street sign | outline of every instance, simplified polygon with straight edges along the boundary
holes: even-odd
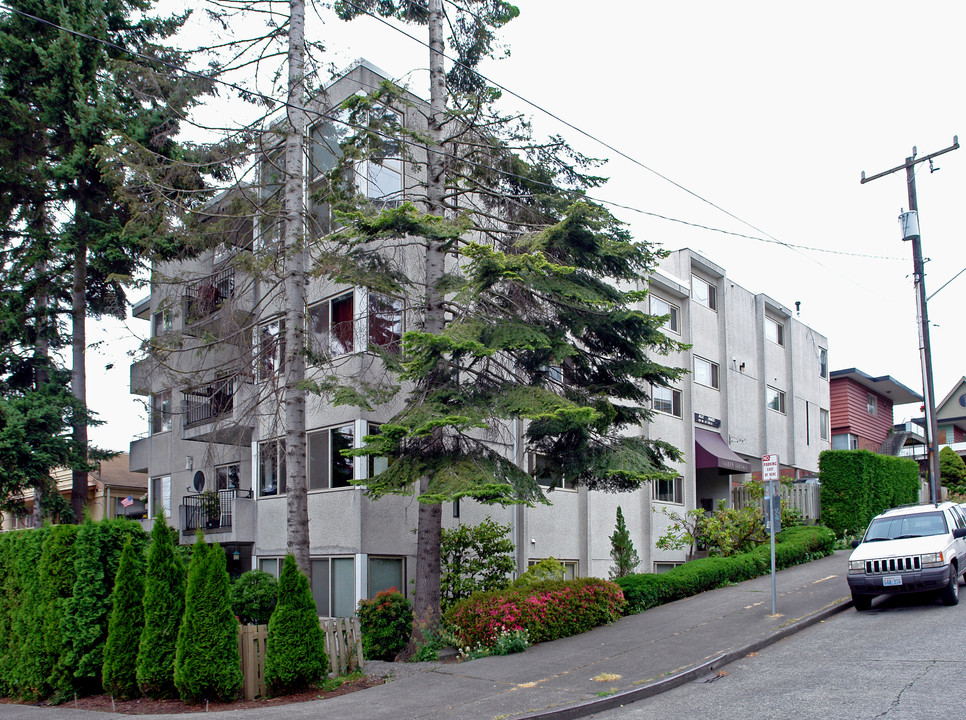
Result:
[[[778,454],[768,454],[762,456],[762,480],[766,482],[773,481],[778,481],[780,478],[780,466]]]
[[[764,496],[765,508],[765,521],[766,529],[770,534],[772,530],[772,525],[774,522],[774,532],[777,533],[781,531],[781,497],[777,494],[773,494]]]
[[[777,615],[776,561],[775,552],[775,534],[780,531],[780,492],[778,484],[780,480],[780,464],[778,454],[767,454],[762,456],[762,479],[765,484],[765,501],[766,527],[770,536],[771,556],[772,610],[772,615]]]

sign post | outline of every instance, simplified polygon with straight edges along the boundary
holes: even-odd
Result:
[[[780,488],[779,484],[780,474],[779,454],[768,454],[762,456],[762,476],[765,492],[765,518],[770,537],[771,553],[772,615],[777,615],[776,602],[777,595],[776,580],[775,535],[780,529]]]

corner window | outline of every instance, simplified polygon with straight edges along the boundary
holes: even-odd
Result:
[[[401,338],[403,330],[403,305],[402,300],[370,292],[368,299],[368,339],[369,345],[383,348],[394,353],[399,351]]]
[[[783,414],[786,412],[785,407],[785,392],[770,386],[766,386],[766,406],[767,408]]]
[[[380,474],[388,468],[390,464],[390,458],[383,456],[371,455],[367,455],[367,477],[372,478]],[[367,427],[368,435],[377,435],[380,431],[380,424],[370,422]]]
[[[564,490],[573,491],[577,490],[577,484],[572,480],[564,480],[552,461],[545,455],[541,453],[529,453],[528,458],[529,471],[540,486],[547,488],[551,491],[556,490]]]
[[[355,611],[355,576],[354,557],[332,557],[330,558],[311,558],[312,573],[311,592],[315,601],[317,614],[323,617],[351,617]]]
[[[653,500],[655,501],[676,504],[683,504],[683,479],[681,476],[672,478],[659,478],[652,481],[653,493]]]
[[[676,389],[654,385],[652,388],[652,408],[657,412],[672,415],[676,417],[682,417],[681,401],[682,397],[681,391]]]
[[[154,434],[171,431],[172,427],[172,394],[171,390],[165,390],[152,396],[151,433]]]
[[[784,346],[784,325],[769,317],[765,317],[765,335],[766,339],[780,346]]]
[[[260,497],[277,495],[286,493],[285,444],[285,439],[280,438],[258,444],[258,484]]]
[[[667,316],[668,318],[662,327],[671,332],[678,334],[680,333],[679,322],[679,308],[676,306],[656,296],[650,295],[650,314],[654,316]]]
[[[159,337],[171,331],[173,327],[172,319],[169,310],[164,309],[154,313],[152,321],[152,337]]]
[[[240,476],[240,467],[238,464],[222,465],[215,468],[216,482],[218,490],[228,490],[237,489],[241,486],[239,482]]]
[[[878,403],[876,395],[870,392],[867,395],[867,411],[869,415],[873,416],[877,416],[877,411]]]
[[[285,336],[285,320],[280,318],[259,326],[255,350],[256,381],[260,382],[271,379],[284,370]]]
[[[151,479],[150,489],[149,504],[150,518],[156,518],[163,512],[168,519],[171,520],[171,480],[170,476],[159,476]]]
[[[329,358],[353,352],[354,346],[354,293],[351,291],[309,307],[310,341],[312,350],[325,358]]]
[[[819,348],[820,377],[824,379],[828,379],[828,353],[827,349],[823,348]]]
[[[312,490],[345,487],[350,486],[353,478],[353,458],[343,456],[341,451],[352,449],[354,445],[354,426],[350,424],[307,434],[307,444],[308,463],[307,467],[308,481],[308,489]]]
[[[372,600],[378,593],[394,588],[404,595],[406,594],[404,558],[395,557],[370,557],[368,563],[368,598]]]
[[[829,411],[825,409],[819,409],[820,429],[820,438],[826,441],[830,439],[830,424]]]
[[[848,433],[841,433],[832,436],[832,450],[854,450],[858,449],[858,439],[856,435]]]
[[[698,356],[694,356],[694,380],[698,383],[715,389],[719,389],[719,365]]]
[[[715,285],[696,275],[692,275],[691,282],[692,298],[696,303],[717,311],[717,289]]]

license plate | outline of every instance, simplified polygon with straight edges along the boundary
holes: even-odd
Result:
[[[902,580],[901,576],[883,576],[883,586],[902,586]]]

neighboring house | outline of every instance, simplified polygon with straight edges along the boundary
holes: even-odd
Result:
[[[128,453],[121,453],[111,459],[100,461],[96,470],[88,473],[88,490],[86,502],[87,512],[93,520],[120,517],[138,519],[147,518],[146,494],[147,490],[147,477],[143,474],[129,470],[130,461]],[[58,468],[51,473],[57,489],[69,504],[72,490],[72,473],[70,469]],[[26,528],[31,526],[29,514],[25,519],[17,519],[4,512],[1,526],[5,530]],[[27,498],[26,505],[29,511],[33,504],[32,498]]]
[[[889,375],[874,377],[854,368],[831,371],[830,384],[832,449],[839,450],[863,449],[897,456],[905,443],[921,442],[921,436],[907,428],[894,428],[893,406],[923,401],[922,396],[899,382]]]
[[[667,441],[681,449],[685,459],[673,467],[678,475],[633,493],[608,494],[563,486],[548,493],[552,506],[500,508],[463,501],[444,507],[444,525],[475,524],[487,516],[512,527],[518,570],[550,555],[564,562],[570,576],[606,576],[611,563],[609,539],[620,504],[645,570],[663,570],[686,559],[684,551],[660,552],[654,546],[668,525],[662,507],[679,514],[729,498],[731,487],[760,469],[762,454],[777,453],[787,474],[814,475],[820,451],[829,448],[827,338],[798,321],[786,307],[767,296],[745,290],[728,279],[724,269],[688,249],[670,253],[646,285],[652,293],[640,309],[668,317],[664,332],[694,347],[660,360],[691,371],[676,388],[653,388],[654,420],[636,432]],[[182,543],[192,542],[198,528],[225,548],[232,573],[256,567],[277,574],[286,550],[285,442],[275,421],[280,399],[272,382],[281,361],[279,306],[263,283],[253,281],[230,261],[236,248],[260,251],[265,233],[273,233],[272,222],[242,223],[226,244],[190,262],[154,268],[150,296],[135,305],[134,316],[151,322],[151,353],[131,367],[131,390],[150,399],[150,433],[132,442],[130,468],[149,477],[149,515],[165,512],[181,530]],[[417,503],[413,497],[391,496],[372,502],[349,480],[362,480],[382,471],[384,459],[368,457],[344,458],[338,450],[356,447],[390,417],[392,411],[366,412],[347,406],[335,407],[312,395],[306,405],[308,506],[314,595],[320,615],[352,615],[358,601],[391,586],[407,592],[415,571]],[[405,299],[386,297],[364,288],[310,281],[306,333],[309,350],[309,378],[327,372],[360,378],[379,369],[370,344],[392,351],[416,318]],[[360,188],[375,204],[391,205],[421,182],[413,168],[401,159],[386,158],[360,170]],[[326,88],[327,108],[356,92],[378,86],[385,75],[361,60]],[[530,471],[553,470],[553,459],[524,453],[523,423],[514,423],[502,438],[505,455]],[[309,130],[310,175],[331,166],[331,143],[338,130],[324,119]],[[308,210],[314,231],[324,236],[332,222],[326,207],[311,204]],[[216,321],[237,327],[235,338],[211,347],[210,331]],[[419,126],[421,115],[410,108],[399,114],[402,124]],[[193,279],[186,287],[167,280],[186,274]],[[308,177],[309,193],[318,178]]]
[[[938,403],[936,412],[937,426],[937,445],[939,449],[947,445],[966,460],[966,377],[962,377],[952,388],[942,401]],[[926,453],[925,442],[925,417],[919,417],[907,424],[915,429],[922,438],[918,445],[907,449],[903,454],[912,457],[918,461],[925,472]]]

